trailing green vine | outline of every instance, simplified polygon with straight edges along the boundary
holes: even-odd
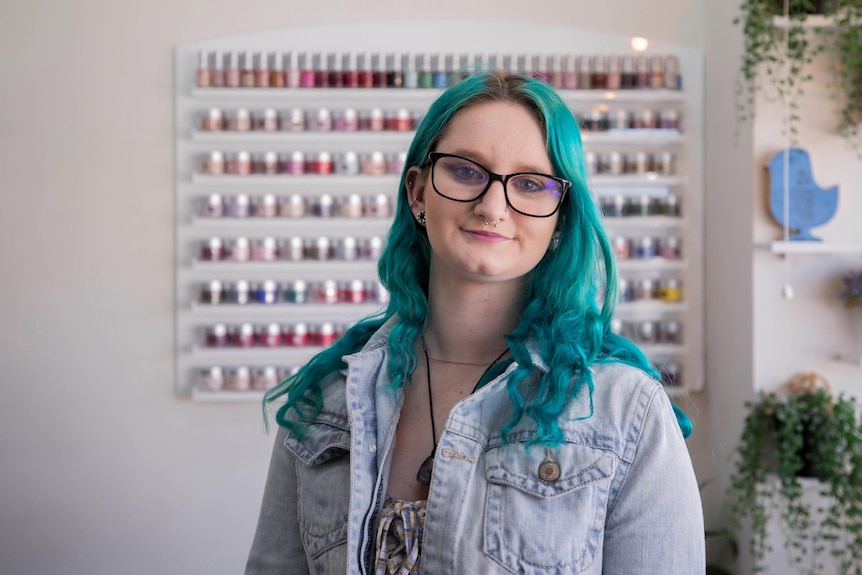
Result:
[[[862,148],[862,44],[862,0],[834,0],[817,4],[827,4],[831,12],[819,27],[807,28],[808,17],[820,7],[810,0],[744,0],[740,6],[740,15],[734,19],[734,24],[741,26],[743,35],[743,51],[737,83],[737,119],[739,124],[754,118],[756,96],[761,93],[767,100],[777,100],[785,107],[784,128],[792,145],[797,145],[798,128],[802,113],[800,102],[808,84],[817,79],[812,72],[814,59],[826,51],[831,59],[831,77],[822,80],[830,86],[832,98],[836,106],[837,132],[847,139],[857,154]]]
[[[785,549],[790,563],[800,573],[823,573],[826,557],[833,556],[841,574],[862,575],[862,423],[853,398],[833,397],[828,389],[819,388],[802,391],[761,394],[759,401],[746,403],[748,411],[737,451],[737,462],[728,491],[730,515],[727,525],[728,537],[737,539],[746,523],[752,528],[748,548],[757,574],[767,572],[765,558],[772,549],[768,529],[770,521],[775,518],[780,520],[786,534]],[[801,477],[816,477],[822,505],[816,505],[807,497]],[[817,376],[807,374],[807,381],[823,381]]]

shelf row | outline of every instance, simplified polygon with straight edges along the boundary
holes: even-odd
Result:
[[[393,147],[400,146],[406,147],[412,139],[414,132],[387,131],[383,132],[366,131],[352,132],[321,132],[305,131],[301,132],[281,131],[254,131],[242,132],[193,130],[190,135],[191,142],[211,145],[215,143],[222,143],[234,145],[251,144],[289,144],[313,146],[328,145],[343,140],[356,144],[371,143]],[[628,144],[654,147],[678,145],[684,141],[684,137],[678,130],[656,129],[641,129],[593,131],[582,129],[582,142],[589,144]]]
[[[288,101],[291,106],[305,107],[324,106],[333,107],[373,105],[378,107],[382,102],[393,106],[404,105],[427,108],[443,90],[437,89],[426,89],[414,90],[410,89],[394,90],[374,88],[319,88],[312,90],[297,88],[287,88],[276,90],[253,88],[233,88],[229,89],[192,87],[189,93],[191,98],[205,101],[234,102],[274,102],[276,106]],[[686,96],[684,92],[676,90],[576,90],[562,89],[557,91],[564,101],[570,104],[579,102],[612,103],[684,103]]]
[[[191,178],[191,184],[206,186],[218,186],[263,185],[286,186],[292,183],[304,186],[311,184],[329,185],[350,185],[361,181],[378,184],[382,189],[391,189],[398,184],[399,176],[394,174],[378,175],[367,174],[355,176],[351,175],[327,174],[261,174],[239,175],[234,174],[212,175],[193,171]],[[592,185],[598,188],[605,187],[644,188],[652,189],[657,188],[682,186],[688,181],[685,176],[664,176],[654,173],[623,175],[619,176],[609,175],[596,175],[591,178]]]

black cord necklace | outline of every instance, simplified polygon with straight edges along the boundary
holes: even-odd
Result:
[[[434,460],[437,448],[436,429],[434,418],[433,399],[430,368],[430,360],[423,336],[419,335],[426,363],[426,370],[432,431],[433,443],[433,448],[430,455],[424,461],[418,470],[416,478],[419,483],[425,485],[430,485],[431,479],[433,472]],[[475,393],[481,383],[490,370],[504,357],[509,350],[507,348],[495,359],[488,366],[477,381],[471,393]]]

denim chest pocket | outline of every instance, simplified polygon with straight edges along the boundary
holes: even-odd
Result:
[[[315,563],[323,561],[327,553],[337,547],[346,544],[350,485],[350,460],[349,456],[350,434],[345,431],[312,424],[309,435],[313,440],[304,442],[305,455],[297,467],[299,482],[298,499],[301,531],[306,550]],[[295,452],[296,445],[289,446]]]
[[[610,453],[584,445],[564,444],[547,452],[537,446],[526,453],[523,445],[513,444],[488,452],[485,472],[488,483],[484,528],[484,552],[512,572],[525,575],[545,575],[553,573],[580,573],[592,565],[598,551],[607,511],[610,484],[615,468],[615,457]],[[540,478],[539,467],[547,459],[558,466],[558,476],[552,482]]]

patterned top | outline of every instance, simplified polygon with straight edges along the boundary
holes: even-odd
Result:
[[[427,506],[427,500],[412,502],[387,498],[383,507],[377,535],[377,559],[375,575],[411,575],[418,573]]]

